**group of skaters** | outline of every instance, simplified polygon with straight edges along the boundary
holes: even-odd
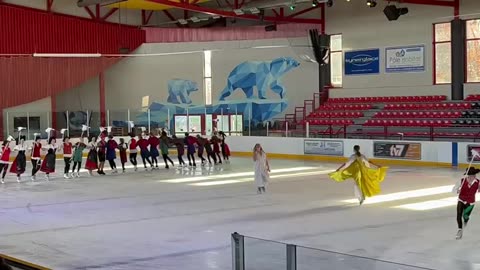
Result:
[[[157,136],[153,133],[147,133],[143,129],[140,135],[135,135],[133,131],[128,134],[130,138],[128,142],[123,138],[119,138],[118,142],[111,133],[111,127],[100,129],[100,136],[90,136],[88,142],[85,141],[84,133],[89,127],[83,126],[80,140],[73,145],[66,133],[66,129],[61,130],[62,138],[59,144],[55,137],[49,137],[46,146],[42,144],[39,134],[35,134],[35,140],[31,145],[27,145],[25,136],[20,134],[23,128],[19,128],[17,139],[10,136],[1,144],[0,167],[1,183],[5,183],[5,178],[8,171],[17,176],[17,182],[21,182],[21,176],[26,172],[27,152],[29,153],[32,165],[31,176],[32,181],[36,181],[36,176],[39,171],[44,173],[46,180],[50,180],[50,174],[55,173],[56,153],[62,153],[64,160],[64,178],[80,178],[84,151],[88,150],[85,167],[91,177],[95,171],[99,175],[105,175],[104,167],[107,160],[113,174],[118,173],[116,160],[119,153],[122,172],[126,172],[125,165],[129,160],[136,172],[139,165],[137,159],[139,154],[145,170],[158,170],[161,156],[167,169],[175,165],[169,154],[169,148],[174,145],[177,150],[177,156],[180,167],[197,167],[196,155],[200,160],[200,166],[222,164],[222,162],[229,162],[230,151],[226,141],[226,135],[223,131],[217,132],[215,131],[210,139],[198,135],[193,136],[186,132],[184,138],[178,138],[174,135],[170,137],[163,128]],[[16,156],[9,170],[11,152],[16,152]],[[186,151],[188,164],[182,159]],[[42,161],[41,153],[46,153]],[[53,130],[48,128],[47,135]]]

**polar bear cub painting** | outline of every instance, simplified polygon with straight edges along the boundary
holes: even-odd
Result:
[[[168,81],[168,95],[167,102],[175,104],[191,104],[192,102],[190,97],[190,93],[193,92],[198,91],[198,87],[196,82],[190,80],[178,79],[173,79]]]

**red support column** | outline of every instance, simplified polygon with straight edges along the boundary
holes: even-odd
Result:
[[[46,7],[47,12],[51,12],[52,10],[52,8],[54,0],[46,0],[46,5],[47,9]]]
[[[326,30],[326,20],[325,16],[326,18],[325,11],[325,3],[322,3],[320,7],[321,9],[320,8],[321,14],[321,21],[322,19],[321,28],[321,34],[325,34]]]
[[[100,107],[99,105],[100,111],[100,125],[104,127],[106,126],[106,108],[105,89],[105,84],[104,73],[102,70],[99,75],[99,95]]]
[[[459,17],[460,11],[460,0],[455,0],[454,3],[454,17],[457,18]]]
[[[56,129],[57,125],[57,116],[56,101],[56,97],[57,96],[53,95],[50,97],[51,101],[51,128]]]

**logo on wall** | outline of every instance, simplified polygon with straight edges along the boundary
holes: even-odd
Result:
[[[392,48],[385,48],[385,72],[420,72],[425,70],[425,48],[422,44],[417,46],[413,46]]]
[[[380,71],[379,58],[380,60],[379,52],[381,51],[378,49],[370,49],[372,50],[350,51],[345,53],[345,64],[344,62],[345,69],[345,75],[357,75],[374,74],[378,74]]]
[[[374,157],[385,158],[398,159],[402,159],[421,160],[421,143],[402,143],[380,142],[374,142]]]
[[[343,156],[344,152],[344,146],[343,141],[320,140],[304,140],[304,154],[321,155],[339,156]]]

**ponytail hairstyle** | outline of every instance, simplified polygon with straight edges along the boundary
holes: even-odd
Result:
[[[362,155],[360,151],[360,147],[359,145],[355,145],[353,149],[355,153],[356,156],[359,157]]]

